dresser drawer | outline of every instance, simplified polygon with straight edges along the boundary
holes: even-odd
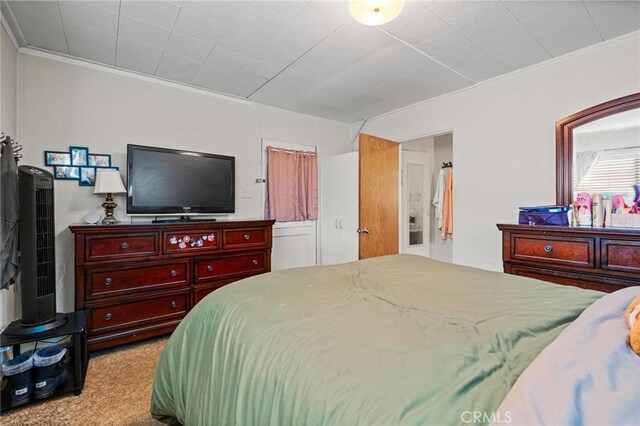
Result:
[[[556,238],[545,236],[533,236],[512,234],[511,251],[511,258],[515,259],[531,261],[542,261],[547,264],[561,264],[591,268],[595,267],[595,260],[594,239],[588,238]]]
[[[267,229],[263,228],[247,228],[243,229],[227,229],[223,230],[223,249],[247,248],[258,247],[266,247],[268,239]]]
[[[146,234],[121,234],[102,236],[104,235],[90,235],[86,237],[86,242],[85,261],[99,260],[116,259],[141,256],[158,256],[157,233],[148,233]]]
[[[213,279],[225,278],[242,275],[254,274],[266,272],[266,255],[263,251],[245,255],[223,257],[201,258],[197,259],[195,265],[195,282],[207,281]]]
[[[205,297],[212,292],[228,284],[235,282],[244,278],[243,276],[235,277],[234,278],[218,280],[211,282],[195,285],[193,287],[193,292],[192,307],[194,306]]]
[[[634,284],[623,280],[609,279],[596,275],[581,274],[558,270],[528,267],[514,266],[511,270],[512,274],[541,280],[557,284],[582,288],[606,292],[612,292]]]
[[[188,310],[189,290],[183,292],[151,298],[153,297],[139,298],[138,300],[111,306],[93,308],[91,311],[91,332],[97,332],[118,328],[123,328],[137,325],[146,322],[151,322],[164,320],[176,317],[184,316]]]
[[[130,292],[153,290],[170,286],[189,285],[189,260],[167,263],[147,263],[109,268],[95,268],[87,269],[87,298],[91,299],[114,296]]]
[[[626,272],[640,273],[640,240],[633,241],[629,240],[601,239],[601,265],[602,269]]]
[[[216,250],[219,249],[219,230],[207,230],[200,229],[198,230],[191,230],[175,232],[163,232],[163,252],[169,254],[185,252],[192,252]]]

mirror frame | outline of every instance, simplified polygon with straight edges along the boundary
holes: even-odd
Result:
[[[556,201],[557,205],[568,205],[573,202],[572,185],[573,133],[574,128],[605,117],[629,110],[640,108],[640,92],[603,103],[576,113],[557,122],[556,125]]]

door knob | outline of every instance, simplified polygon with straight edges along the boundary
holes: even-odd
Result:
[[[370,234],[370,230],[367,228],[358,228],[357,231],[358,233],[369,234]]]

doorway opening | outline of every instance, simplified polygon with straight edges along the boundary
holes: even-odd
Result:
[[[452,162],[453,148],[453,133],[446,133],[438,135],[420,138],[407,141],[401,143],[401,192],[399,233],[400,232],[400,252],[425,256],[438,260],[452,262],[453,254],[453,241],[451,237],[442,238],[435,208],[433,201],[438,182],[438,177],[443,163]]]

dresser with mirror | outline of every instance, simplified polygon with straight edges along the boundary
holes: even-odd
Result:
[[[503,239],[503,258],[504,272],[517,275],[526,276],[564,285],[569,285],[609,292],[629,286],[640,285],[640,228],[601,227],[570,227],[499,224]],[[591,107],[556,122],[556,204],[568,205],[573,202],[577,193],[584,192],[601,194],[605,197],[617,194],[623,195],[628,206],[634,201],[633,185],[640,183],[640,92]]]

